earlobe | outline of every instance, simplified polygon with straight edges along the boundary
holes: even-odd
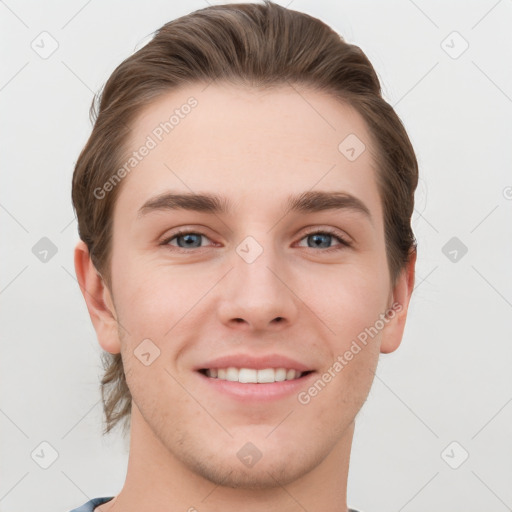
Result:
[[[85,300],[100,346],[105,350],[113,354],[119,353],[121,349],[117,326],[116,313],[110,292],[99,273],[97,271],[92,262],[87,245],[81,239],[75,247],[74,256],[74,260],[75,270],[80,288]]]
[[[417,256],[416,250],[412,250],[409,257],[409,261],[400,274],[393,289],[392,298],[388,316],[389,322],[383,332],[382,340],[380,349],[381,353],[390,353],[396,350],[401,343],[405,327],[409,304],[415,281],[415,267]]]

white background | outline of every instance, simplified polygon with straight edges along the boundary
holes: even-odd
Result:
[[[512,72],[512,1],[352,1],[289,0],[280,3],[318,17],[365,51],[381,78],[385,95],[404,122],[417,153],[421,175],[413,224],[419,247],[417,279],[404,339],[397,352],[382,356],[372,391],[357,420],[348,486],[349,505],[363,512],[501,511],[512,510],[512,327],[510,323],[512,302],[512,152]],[[0,3],[0,57],[1,149],[0,219],[2,228],[0,289],[1,363],[0,429],[1,435],[0,511],[66,512],[93,497],[117,495],[124,482],[128,449],[119,429],[102,438],[102,412],[99,388],[101,374],[100,349],[73,271],[73,250],[79,236],[70,197],[73,166],[92,128],[87,113],[93,97],[120,62],[148,41],[152,32],[169,20],[206,6],[208,2],[24,1],[7,0]],[[58,50],[45,60],[30,45],[44,30],[58,42]],[[45,440],[59,455],[49,469],[42,469],[30,455]],[[42,237],[48,237],[59,251],[47,263],[40,262],[31,249]],[[465,255],[452,263],[441,249],[454,236],[469,248]],[[457,469],[451,469],[440,454],[453,440],[460,444],[444,458],[454,464],[466,449],[470,457]],[[470,46],[459,58],[450,57],[464,47],[453,31],[457,31]]]

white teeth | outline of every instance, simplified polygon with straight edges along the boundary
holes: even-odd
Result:
[[[226,371],[226,380],[231,381],[238,381],[239,373],[237,369],[233,367],[228,367]]]
[[[258,370],[258,383],[267,383],[284,381],[286,378],[286,369],[282,368],[276,369],[276,370],[270,368],[266,369]]]
[[[296,376],[296,371],[293,369],[288,369],[286,375],[286,379],[289,380],[294,379]]]
[[[257,383],[258,381],[258,370],[254,369],[251,369],[243,368],[239,370],[238,371],[238,378],[237,380],[242,383]],[[235,373],[238,370],[234,369]]]
[[[292,380],[301,377],[303,372],[297,371],[294,369],[276,368],[257,369],[228,367],[223,369],[208,369],[206,373],[208,377],[217,378],[222,380],[226,380],[234,382],[247,383],[267,383],[280,382],[286,380]]]

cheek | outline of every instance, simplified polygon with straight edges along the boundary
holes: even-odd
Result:
[[[116,303],[119,318],[123,321],[127,331],[132,335],[159,339],[163,337],[175,323],[189,311],[204,293],[210,277],[202,275],[195,270],[185,270],[180,266],[163,265],[153,261],[134,258],[127,258],[123,261],[117,261],[117,283],[116,292],[118,299]]]
[[[337,404],[335,416],[347,410],[357,410],[365,401],[373,380],[380,352],[380,342],[382,335],[380,316],[386,312],[388,284],[386,274],[374,271],[376,267],[347,267],[331,273],[328,279],[316,279],[317,286],[313,287],[310,282],[309,290],[316,290],[310,295],[312,307],[326,328],[325,336],[315,343],[317,351],[328,350],[329,356],[320,376],[323,380],[328,381],[322,394],[322,398],[316,402],[316,414],[321,416],[330,414],[323,409],[326,402]],[[322,390],[322,383],[318,383],[317,388]]]
[[[386,275],[381,272],[375,271],[376,267],[366,266],[361,267],[347,266],[332,270],[327,274],[323,273],[305,282],[302,288],[303,296],[309,298],[305,301],[316,314],[328,330],[330,337],[336,340],[335,344],[337,349],[341,350],[367,328],[373,325],[379,319],[379,315],[385,312],[387,304],[388,284]]]

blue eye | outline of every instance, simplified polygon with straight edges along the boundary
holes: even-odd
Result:
[[[352,245],[339,235],[332,232],[328,230],[323,230],[310,233],[304,236],[302,240],[309,238],[307,248],[319,248],[329,250],[337,250],[341,249],[345,247],[349,247]],[[339,243],[336,245],[329,245],[332,243],[332,239],[334,239]],[[313,240],[310,245],[309,240]]]
[[[179,248],[199,248],[201,245],[201,238],[206,236],[199,233],[189,232],[182,232],[175,234],[172,238],[168,239],[165,243],[170,245],[170,242],[175,239],[176,239]]]
[[[316,233],[305,236],[305,238],[312,241],[312,245],[308,244],[309,247],[326,248],[330,247],[330,243],[332,242],[333,235],[325,233]]]
[[[351,247],[351,243],[349,242],[336,232],[324,229],[312,232],[305,235],[301,240],[308,240],[307,248],[312,248],[323,249],[322,252],[326,252],[344,249],[344,248]],[[163,241],[161,245],[176,247],[178,251],[181,249],[193,249],[198,249],[203,247],[201,244],[203,238],[210,240],[207,236],[199,232],[187,231],[180,231]],[[339,243],[332,245],[333,239]],[[176,244],[170,243],[176,240]],[[301,244],[300,247],[306,247]]]

